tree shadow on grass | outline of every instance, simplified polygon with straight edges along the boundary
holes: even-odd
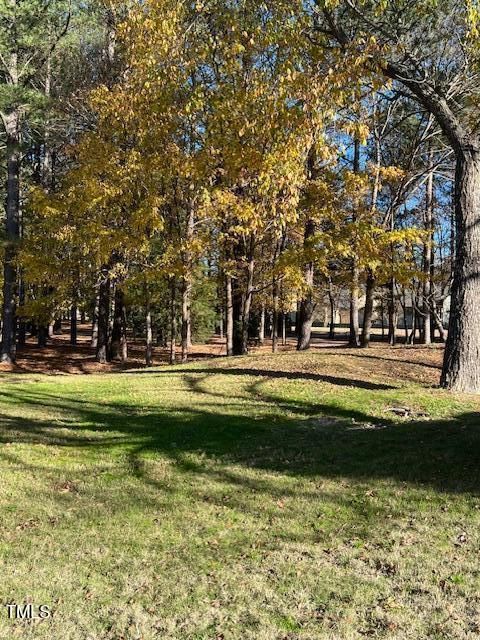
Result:
[[[479,493],[480,487],[480,413],[466,412],[454,419],[442,420],[399,421],[375,417],[364,411],[285,398],[279,400],[263,394],[257,384],[252,395],[252,411],[247,416],[241,405],[230,407],[228,411],[214,400],[198,406],[169,409],[158,406],[143,408],[123,402],[98,403],[26,389],[20,390],[13,388],[2,391],[0,395],[39,412],[39,418],[26,418],[0,413],[0,443],[17,442],[124,452],[129,456],[132,471],[140,478],[144,472],[142,459],[162,454],[186,472],[205,473],[215,463],[217,473],[231,465],[308,478],[350,478],[368,481],[390,479],[434,488],[439,491]],[[54,423],[41,417],[49,413],[60,417]],[[236,482],[242,483],[242,476],[235,475]]]
[[[351,377],[347,378],[307,372],[273,370],[244,367],[240,368],[218,367],[214,366],[209,368],[202,369],[197,367],[191,370],[191,373],[210,375],[224,375],[251,376],[274,379],[297,380],[304,380],[312,382],[322,382],[343,387],[353,387],[370,391],[389,390],[395,389],[395,386]],[[138,370],[130,372],[130,374],[137,375],[152,375],[161,377],[163,375],[171,375],[172,371],[169,369],[165,371],[155,370]]]

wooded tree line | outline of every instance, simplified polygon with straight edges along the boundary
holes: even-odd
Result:
[[[479,391],[480,324],[477,309],[480,292],[480,165],[478,139],[478,5],[472,0],[329,0],[260,2],[252,0],[179,2],[171,0],[122,1],[6,0],[0,11],[1,111],[6,172],[2,334],[2,361],[12,363],[29,330],[45,345],[51,324],[69,313],[73,344],[79,315],[93,319],[92,341],[99,362],[127,357],[127,333],[132,330],[146,338],[146,364],[152,364],[153,344],[169,345],[173,362],[178,342],[185,362],[193,336],[205,337],[216,329],[225,337],[228,355],[246,354],[252,341],[265,341],[267,324],[274,352],[283,336],[287,314],[295,310],[298,350],[309,348],[315,313],[326,303],[333,312],[338,295],[348,295],[350,345],[368,347],[376,309],[386,313],[389,343],[396,343],[399,310],[410,307],[413,327],[406,339],[429,344],[435,334],[447,343],[441,384],[454,390]],[[451,310],[447,335],[441,311],[451,294]]]

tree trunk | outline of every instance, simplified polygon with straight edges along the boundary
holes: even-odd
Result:
[[[265,303],[262,303],[261,310],[260,318],[259,331],[259,342],[262,346],[263,345],[265,340],[265,317],[266,313],[265,308]]]
[[[351,274],[350,307],[349,347],[360,347],[359,308],[359,304],[358,300],[359,294],[359,275],[358,260],[356,256],[357,246],[355,241],[354,250],[354,254],[352,260]],[[360,144],[357,138],[354,142],[354,150],[353,169],[354,173],[359,173],[360,169]],[[355,214],[352,219],[353,224],[357,223]]]
[[[219,330],[219,336],[222,341],[224,338],[224,311],[223,304],[220,308]]]
[[[107,268],[102,270],[99,288],[98,321],[98,335],[96,351],[96,361],[104,365],[108,360],[108,347],[110,311],[110,291],[111,283]]]
[[[182,283],[182,316],[181,337],[182,341],[181,350],[181,360],[184,364],[188,359],[188,352],[191,346],[191,305],[192,283],[193,260],[191,248],[191,244],[194,234],[195,215],[194,214],[195,210],[192,201],[188,205],[185,234],[186,249],[183,253],[183,261],[185,272]]]
[[[272,352],[277,354],[278,348],[278,336],[279,314],[279,289],[278,280],[276,276],[274,276],[272,286],[272,309],[273,307],[272,316]]]
[[[77,312],[78,312],[76,304],[71,306],[70,323],[70,344],[73,346],[77,345]]]
[[[18,325],[18,345],[22,347],[26,345],[26,329],[27,329],[25,317],[20,317]],[[25,304],[25,285],[24,280],[22,276],[20,276],[19,297],[19,303],[21,308]]]
[[[0,362],[14,363],[16,359],[16,286],[17,273],[15,264],[19,237],[20,199],[20,165],[21,161],[19,123],[19,116],[15,112],[5,117],[6,139],[6,157],[7,167],[5,237],[3,297],[2,330],[2,344],[0,358]]]
[[[395,346],[397,337],[397,315],[396,311],[395,290],[395,280],[393,277],[388,284],[388,341],[391,346]]]
[[[44,348],[47,346],[48,334],[48,327],[43,324],[40,324],[38,328],[37,341],[39,347]]]
[[[248,253],[246,270],[242,269],[243,273],[237,275],[237,277],[232,279],[233,334],[233,355],[244,355],[248,353],[248,332],[249,328],[250,312],[253,290],[254,260],[253,254],[254,244],[254,239],[252,235],[249,242],[248,250],[244,253]]]
[[[361,342],[361,346],[365,348],[369,347],[371,336],[373,313],[375,286],[375,278],[371,270],[368,270],[366,284],[366,296],[363,323],[363,328]]]
[[[54,319],[52,330],[53,330],[53,335],[62,335],[62,317],[58,317]]]
[[[442,319],[434,305],[432,309],[435,325],[439,331],[440,337],[442,343],[445,343],[447,339],[447,333],[444,328]]]
[[[359,272],[356,258],[353,258],[352,275],[352,279],[350,295],[350,319],[349,342],[349,347],[356,347],[360,346],[359,333],[360,335],[359,322],[359,304],[358,300],[359,292]]]
[[[188,276],[183,279],[182,286],[182,321],[181,336],[182,340],[181,349],[181,362],[186,363],[188,359],[188,352],[191,340],[191,291],[192,289],[190,277]]]
[[[92,323],[91,347],[95,349],[97,348],[98,340],[98,324],[99,302],[99,296],[96,296],[93,312]]]
[[[153,345],[152,322],[152,317],[151,312],[150,301],[147,293],[146,298],[146,349],[145,354],[146,366],[148,367],[152,366],[153,362]]]
[[[442,386],[458,392],[480,392],[480,326],[478,308],[480,297],[480,153],[477,146],[472,145],[457,152],[457,158],[455,182],[456,188],[456,261],[451,296],[450,319],[441,380]]]
[[[330,309],[329,337],[332,341],[335,336],[335,301],[332,290],[332,284],[330,279],[329,281],[329,288],[328,293]]]
[[[310,348],[313,319],[316,305],[314,301],[313,291],[314,279],[314,264],[311,262],[305,265],[304,276],[305,285],[307,289],[305,296],[301,300],[298,314],[297,351],[306,350]],[[310,219],[306,222],[304,234],[304,248],[308,247],[315,232],[315,223]]]
[[[422,343],[426,345],[431,344],[432,340],[431,332],[432,318],[431,310],[433,302],[431,298],[432,294],[433,260],[433,248],[432,248],[434,229],[434,175],[432,167],[432,154],[429,150],[429,171],[426,184],[425,219],[424,226],[428,236],[424,244],[423,261],[424,282],[423,285],[423,307],[422,314],[423,318]]]
[[[175,364],[176,360],[176,335],[177,329],[176,306],[176,282],[174,276],[170,283],[170,352],[169,361],[171,365]]]
[[[233,356],[233,334],[234,332],[233,327],[234,323],[233,304],[233,292],[232,279],[231,275],[227,275],[226,278],[226,344],[227,356]]]
[[[125,362],[128,355],[128,347],[125,333],[126,325],[126,310],[124,293],[121,287],[117,284],[115,288],[114,303],[114,308],[113,323],[111,335],[110,350],[110,360]]]

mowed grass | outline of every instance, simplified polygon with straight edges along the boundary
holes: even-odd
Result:
[[[0,637],[58,640],[192,640],[404,638],[408,640],[478,638],[480,633],[480,402],[472,397],[452,396],[432,385],[438,373],[432,351],[371,349],[368,354],[328,348],[314,353],[251,356],[120,374],[81,376],[43,376],[3,375],[0,396],[0,563]],[[30,623],[8,620],[4,606],[7,602],[48,604],[53,618]],[[408,407],[407,417],[396,416],[391,407]]]

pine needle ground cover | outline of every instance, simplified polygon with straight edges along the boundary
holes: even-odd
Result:
[[[480,631],[480,465],[479,402],[470,396],[454,396],[432,386],[437,374],[434,350],[371,350],[366,354],[337,348],[316,353],[263,355],[116,374],[83,376],[4,375],[0,398],[1,477],[0,490],[0,530],[1,584],[0,637],[66,640],[169,640],[410,638],[477,638]],[[6,603],[48,604],[52,618],[30,622],[8,620]]]

